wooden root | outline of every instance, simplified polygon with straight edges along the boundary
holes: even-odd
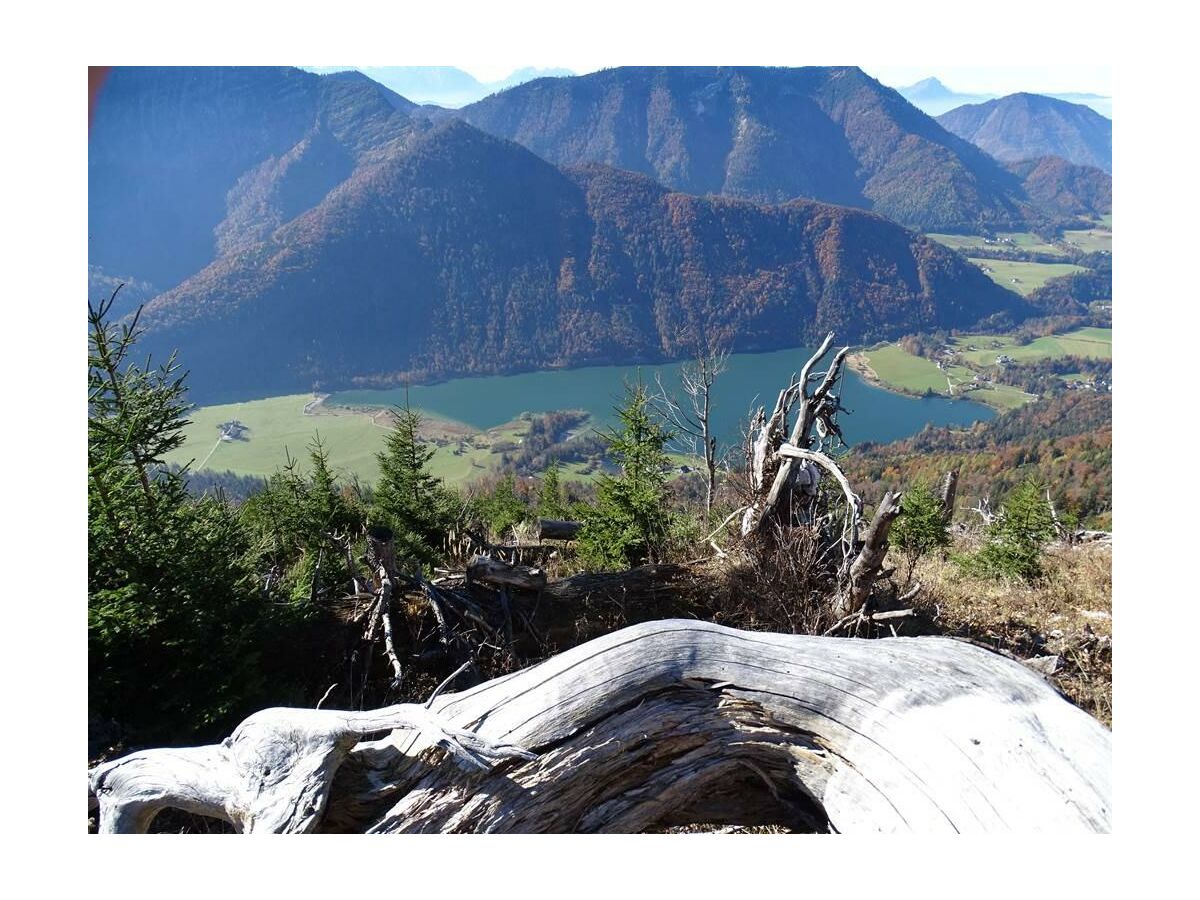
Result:
[[[634,626],[582,644],[529,669],[431,700],[429,706],[401,705],[366,713],[273,709],[251,716],[221,745],[183,750],[150,750],[101,765],[89,773],[89,790],[99,804],[101,831],[143,831],[160,808],[174,807],[226,819],[242,831],[463,832],[638,832],[694,822],[738,825],[777,824],[804,831],[918,832],[1107,831],[1110,827],[1111,734],[1026,667],[969,643],[943,638],[899,638],[870,641],[744,632],[696,621],[668,620]]]

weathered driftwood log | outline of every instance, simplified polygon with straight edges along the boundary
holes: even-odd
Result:
[[[539,540],[574,540],[582,526],[582,522],[566,520],[558,520],[542,518],[539,521]]]
[[[466,569],[467,578],[473,581],[537,591],[543,589],[548,581],[545,573],[542,569],[511,565],[485,556],[475,556]]]
[[[1111,734],[1026,667],[968,643],[942,638],[904,638],[867,641],[744,632],[700,622],[671,619],[634,626],[573,648],[533,668],[432,700],[425,706],[403,705],[367,713],[270,709],[249,718],[221,746],[143,752],[101,765],[89,773],[89,796],[98,801],[102,831],[144,831],[159,808],[176,807],[229,820],[242,831],[505,832],[637,832],[685,823],[782,824],[797,830],[890,832],[1105,831],[1110,827]]]

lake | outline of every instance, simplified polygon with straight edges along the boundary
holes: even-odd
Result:
[[[598,427],[614,423],[613,407],[623,398],[623,382],[639,378],[652,386],[656,375],[677,395],[679,363],[653,366],[608,366],[534,372],[515,375],[456,379],[433,385],[419,385],[408,388],[409,401],[414,408],[482,430],[511,421],[522,412],[536,413],[562,409],[583,409],[592,414]],[[846,368],[842,383],[842,402],[850,414],[843,413],[839,421],[848,442],[885,442],[907,437],[921,430],[926,424],[963,426],[995,417],[995,412],[983,405],[964,400],[907,397],[872,386]],[[751,408],[761,405],[772,408],[779,392],[812,354],[812,348],[730,356],[728,369],[717,378],[713,390],[713,426],[722,443],[738,442]],[[358,390],[337,392],[327,400],[328,405],[381,407],[405,405],[405,388],[385,390]]]

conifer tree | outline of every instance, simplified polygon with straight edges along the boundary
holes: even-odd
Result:
[[[373,517],[377,523],[391,528],[395,535],[397,554],[431,566],[436,560],[438,547],[454,517],[454,497],[427,468],[436,451],[420,439],[421,416],[407,406],[395,410],[396,421],[386,440],[384,450],[377,455],[380,468],[380,476],[374,491]]]
[[[538,491],[536,511],[539,517],[551,519],[566,519],[569,514],[565,493],[561,484],[560,475],[560,467],[557,460],[553,460],[544,474]]]
[[[529,509],[525,500],[517,494],[515,476],[511,473],[507,473],[498,480],[490,493],[481,498],[478,509],[483,518],[494,535],[501,539],[513,528],[528,519]]]
[[[1044,546],[1056,535],[1054,521],[1046,498],[1044,486],[1034,478],[1027,478],[1010,493],[999,514],[988,526],[986,543],[975,555],[964,560],[968,569],[980,574],[1002,576],[1033,582],[1042,575],[1041,559]]]
[[[921,558],[938,548],[947,546],[949,541],[940,500],[925,483],[919,482],[903,494],[901,515],[895,520],[890,533],[890,543],[907,561],[907,580],[911,580],[914,567]]]
[[[666,476],[670,460],[664,448],[671,435],[650,414],[648,391],[641,383],[627,387],[627,403],[616,411],[621,428],[608,430],[609,454],[621,469],[619,476],[601,476],[597,486],[597,501],[585,518],[579,536],[579,556],[590,567],[605,569],[616,569],[659,560],[671,525],[671,517],[666,504]]]
[[[190,498],[183,472],[166,468],[162,456],[181,445],[188,407],[184,377],[174,356],[160,366],[132,361],[138,333],[137,318],[119,325],[107,321],[115,295],[89,310],[88,558],[89,707],[99,715],[119,721],[130,740],[173,740],[222,727],[260,685],[254,646],[264,612],[255,595],[244,561],[248,547],[234,510],[217,497]]]

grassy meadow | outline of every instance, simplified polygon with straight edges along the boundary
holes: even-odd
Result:
[[[1026,296],[1045,285],[1050,279],[1085,271],[1083,267],[1067,263],[1037,263],[967,257],[970,261],[985,271],[996,283]]]
[[[1085,252],[1093,252],[1102,251],[1112,253],[1112,233],[1110,229],[1094,228],[1096,229],[1064,232],[1064,240]]]
[[[977,249],[988,249],[997,250],[1012,249],[1030,252],[1065,255],[1062,248],[1046,241],[1033,233],[1025,232],[1006,232],[997,234],[997,239],[988,244],[982,236],[930,233],[926,236],[950,248],[964,252]]]
[[[860,355],[864,362],[867,376],[873,375],[882,386],[908,393],[923,394],[928,390],[944,396],[959,397],[967,396],[974,401],[983,403],[999,411],[1005,411],[1035,400],[1035,396],[1012,386],[1003,384],[979,385],[974,380],[975,371],[964,365],[952,365],[940,370],[932,360],[910,354],[895,344],[885,343],[864,350]]]
[[[301,460],[301,469],[306,468],[308,446],[318,433],[328,452],[336,473],[355,474],[369,484],[379,475],[376,454],[382,450],[391,422],[388,412],[330,409],[317,405],[313,415],[304,410],[315,399],[307,393],[244,402],[196,408],[190,415],[191,423],[184,429],[185,444],[166,457],[167,462],[182,465],[192,462],[192,469],[229,470],[241,475],[270,476],[286,462],[286,453]],[[493,444],[503,441],[520,442],[527,424],[516,421],[481,432],[447,419],[427,417],[422,436],[437,447],[430,465],[431,472],[449,483],[464,483],[493,469],[498,458],[491,450]],[[235,419],[247,426],[247,440],[220,441],[218,424]],[[582,478],[580,465],[564,467],[564,474]]]
[[[980,366],[992,366],[997,356],[1006,355],[1019,362],[1072,355],[1100,359],[1112,358],[1112,331],[1108,328],[1097,328],[1087,327],[1057,335],[1051,335],[1039,338],[1021,346],[1009,335],[964,334],[954,337],[951,342],[967,362]]]
[[[924,394],[929,391],[946,396],[958,397],[965,396],[1001,411],[1015,408],[1038,398],[1014,386],[975,380],[976,373],[993,367],[998,356],[1005,355],[1017,362],[1029,362],[1042,359],[1075,356],[1102,359],[1111,358],[1112,329],[1087,327],[1062,334],[1040,337],[1026,344],[1019,344],[1013,335],[966,334],[953,337],[950,342],[958,352],[954,362],[939,369],[932,360],[909,353],[896,344],[882,343],[863,350],[854,357],[853,364],[866,377],[887,388],[910,394]],[[1067,375],[1063,380],[1079,380]]]

